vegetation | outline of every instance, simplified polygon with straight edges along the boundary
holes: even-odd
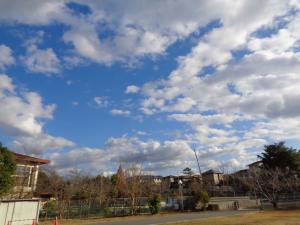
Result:
[[[12,176],[15,172],[16,168],[16,165],[14,157],[12,152],[10,151],[0,143],[0,197],[3,196],[9,192],[13,185],[14,180]]]
[[[161,201],[160,196],[161,195],[155,194],[151,196],[150,196],[148,200],[148,204],[151,214],[156,214],[160,211],[161,203],[160,205]]]
[[[187,167],[184,169],[183,170],[183,174],[186,175],[190,176],[194,174],[194,173],[191,168]]]
[[[168,223],[168,225],[209,225],[213,224],[224,225],[276,225],[300,225],[300,210],[295,210],[287,211],[281,210],[283,211],[266,211],[255,213],[241,215],[235,216],[229,216],[214,218],[203,219],[196,221],[192,221],[173,223]]]
[[[195,220],[186,222],[166,223],[169,225],[210,225],[214,224],[223,225],[280,225],[300,225],[300,210],[289,210],[291,211],[283,210],[278,211],[265,211],[243,214],[245,215],[228,216],[218,217],[203,219],[196,221]],[[95,224],[101,224],[105,222],[109,223],[114,221],[125,222],[129,223],[130,221],[137,220],[137,218],[121,217],[123,218],[90,219],[86,220],[79,219],[75,219],[61,220],[59,224],[64,225],[72,225]],[[41,225],[52,225],[54,221],[40,221]],[[144,219],[149,217],[142,216],[138,218]]]
[[[264,146],[264,152],[260,155],[257,157],[262,160],[263,166],[267,169],[278,169],[286,171],[287,170],[300,174],[300,151],[297,150],[292,148],[286,147],[284,142],[278,142],[280,143],[276,143],[269,145]]]
[[[201,204],[201,210],[206,210],[207,203],[208,203],[210,199],[208,193],[205,191],[199,191],[201,192],[197,192],[194,197],[195,197],[195,203],[194,208],[196,208],[198,203],[200,202]]]
[[[178,184],[178,177],[172,177],[161,178],[144,174],[140,165],[134,165],[125,169],[120,166],[117,172],[109,178],[101,176],[92,176],[74,171],[68,176],[62,177],[54,172],[42,172],[38,184],[37,192],[47,192],[52,193],[57,200],[58,214],[65,218],[64,214],[68,215],[65,211],[73,211],[68,202],[76,200],[87,215],[92,214],[94,209],[99,211],[105,209],[107,215],[134,215],[140,213],[145,213],[147,209],[147,203],[152,214],[158,213],[160,208],[160,196],[164,199],[171,197],[170,202],[177,197],[181,200],[180,187]],[[182,171],[185,175],[183,189],[184,187],[184,210],[192,210],[199,209],[200,203],[202,210],[218,210],[218,205],[207,205],[209,201],[209,193],[213,196],[226,196],[236,194],[247,194],[251,193],[260,198],[267,199],[276,209],[283,193],[286,197],[300,189],[298,167],[299,151],[285,146],[283,142],[265,146],[263,153],[259,157],[262,162],[262,166],[258,164],[254,164],[250,170],[243,170],[242,173],[235,173],[229,176],[224,176],[224,180],[217,185],[208,183],[201,185],[200,180],[196,177],[192,176],[192,170],[188,167]],[[86,215],[83,212],[79,215]]]
[[[252,190],[260,196],[268,200],[272,204],[274,208],[277,208],[281,193],[291,193],[300,188],[299,183],[300,168],[299,163],[300,152],[294,149],[286,147],[283,142],[279,142],[264,147],[264,152],[258,156],[262,162],[262,166],[257,166],[252,168],[249,172],[249,177],[247,181],[252,188]]]
[[[219,205],[217,204],[210,204],[207,206],[207,210],[212,211],[218,211],[219,209]]]

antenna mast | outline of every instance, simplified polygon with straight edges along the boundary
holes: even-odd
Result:
[[[199,161],[198,156],[195,149],[192,150],[194,151],[197,162],[199,172],[200,176],[201,181],[202,179],[202,174]]]

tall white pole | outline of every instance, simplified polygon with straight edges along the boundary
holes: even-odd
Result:
[[[195,149],[192,150],[194,151],[197,162],[199,173],[201,181],[202,181],[202,174],[199,161],[198,156]]]

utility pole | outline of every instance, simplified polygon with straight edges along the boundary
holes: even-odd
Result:
[[[184,211],[184,207],[183,192],[183,181],[179,179],[179,176],[178,178],[179,192],[180,197],[181,201],[181,211]]]
[[[198,156],[195,149],[193,147],[193,151],[194,151],[197,162],[199,172],[201,183],[202,181],[202,174],[199,161]]]

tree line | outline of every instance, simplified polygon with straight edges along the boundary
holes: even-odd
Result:
[[[40,171],[36,192],[36,196],[49,193],[58,201],[67,200],[86,200],[91,202],[96,200],[104,206],[109,206],[115,199],[122,198],[127,198],[130,202],[130,206],[131,214],[136,214],[138,207],[138,202],[140,197],[147,197],[149,204],[158,205],[157,202],[160,201],[160,196],[167,197],[165,196],[179,198],[178,190],[174,189],[170,189],[170,184],[163,180],[155,184],[153,177],[145,175],[141,165],[136,164],[124,169],[120,166],[117,172],[109,177],[98,175],[94,176],[77,170],[70,171],[68,175],[62,176],[54,170],[46,169]],[[263,152],[257,157],[260,163],[248,170],[248,175],[242,177],[230,175],[227,178],[227,184],[246,193],[251,193],[256,195],[257,197],[266,199],[272,204],[274,208],[278,208],[278,203],[282,194],[300,192],[300,151],[286,146],[284,142],[280,142],[264,146]],[[12,176],[15,172],[16,166],[13,155],[8,149],[0,144],[0,197],[8,193],[12,187],[14,181]],[[192,180],[189,186],[189,195],[195,196],[195,199],[201,199],[203,195],[203,191],[208,191],[209,187],[202,185],[199,180]],[[191,169],[186,168],[182,171],[187,176],[192,175]],[[157,211],[156,207],[153,212]]]

